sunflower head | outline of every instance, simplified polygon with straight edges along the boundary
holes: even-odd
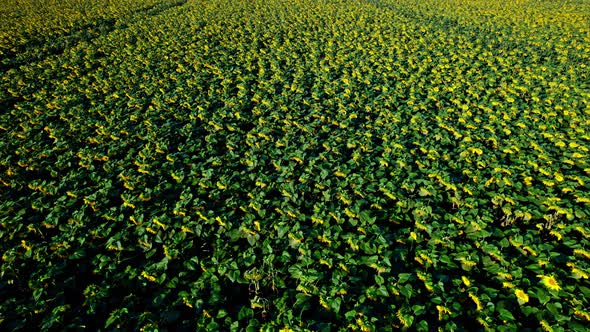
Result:
[[[529,296],[524,291],[520,289],[516,289],[515,292],[515,294],[518,300],[519,304],[523,304],[529,302]]]
[[[547,276],[539,275],[539,276],[541,279],[541,283],[548,289],[552,291],[559,291],[561,288],[554,276]]]
[[[469,287],[471,283],[469,279],[465,276],[463,276],[461,277],[463,282],[465,285],[465,286]]]

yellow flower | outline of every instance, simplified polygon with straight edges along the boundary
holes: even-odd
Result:
[[[156,280],[157,279],[153,276],[149,275],[146,271],[142,271],[141,276],[148,280],[152,282],[155,282]]]
[[[576,268],[572,268],[572,273],[574,276],[574,278],[578,278],[589,279],[589,275],[585,272]]]
[[[586,251],[582,249],[575,249],[574,251],[574,255],[578,256],[582,256],[586,258],[586,259],[590,259],[590,252]]]
[[[465,286],[469,287],[470,285],[470,281],[467,277],[463,276],[462,275],[462,280],[465,285]]]
[[[524,291],[520,289],[516,289],[515,292],[515,294],[518,300],[519,304],[523,304],[529,302],[529,297]]]
[[[480,317],[477,318],[478,323],[479,323],[487,330],[489,329],[489,325],[485,320]]]
[[[482,306],[480,301],[478,297],[474,294],[470,292],[468,294],[469,296],[476,305],[477,310],[479,311],[483,310],[483,306]]]
[[[436,307],[438,311],[438,317],[439,321],[442,320],[443,316],[443,314],[452,314],[450,310],[447,308],[443,306],[437,305]]]
[[[503,282],[503,287],[506,288],[513,288],[514,286],[515,285],[510,282]]]
[[[547,276],[539,275],[537,276],[541,278],[541,283],[547,288],[550,290],[555,291],[559,291],[561,288],[556,279],[552,276]]]
[[[585,158],[586,156],[577,152],[575,153],[573,153],[572,156],[573,158],[582,159],[580,158]]]
[[[541,320],[540,323],[543,330],[547,332],[552,332],[554,331],[551,327],[545,320]]]
[[[27,244],[25,240],[21,240],[21,246],[27,251],[31,250],[32,248],[31,246],[27,245]]]
[[[558,241],[562,240],[562,234],[554,230],[552,230],[551,229],[550,234],[556,237]]]
[[[410,325],[406,318],[400,308],[400,310],[397,311],[397,317],[402,325],[405,327],[409,327]]]
[[[586,312],[580,311],[576,309],[574,309],[574,315],[586,321],[590,322],[590,314],[589,314]]]
[[[317,224],[319,225],[323,224],[323,220],[319,218],[315,217],[312,216],[311,219],[313,224]]]

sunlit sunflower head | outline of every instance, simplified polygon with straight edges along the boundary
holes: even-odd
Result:
[[[471,283],[469,279],[467,277],[463,276],[462,275],[462,280],[465,285],[465,286],[469,287]]]
[[[515,294],[520,304],[523,304],[529,302],[529,297],[524,291],[520,289],[516,289],[515,292]]]
[[[540,275],[539,277],[541,278],[541,282],[544,286],[550,290],[555,291],[559,291],[561,288],[554,276],[544,276]]]

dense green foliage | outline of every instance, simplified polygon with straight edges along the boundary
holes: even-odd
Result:
[[[590,323],[590,1],[379,0],[355,1],[323,0],[191,0],[59,1],[9,0],[0,5],[0,330],[72,328],[142,330],[371,330],[584,330]]]

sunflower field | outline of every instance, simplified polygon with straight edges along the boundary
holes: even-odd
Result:
[[[248,0],[6,0],[0,2],[0,330],[227,331],[586,331],[590,323],[590,1],[586,0]]]

